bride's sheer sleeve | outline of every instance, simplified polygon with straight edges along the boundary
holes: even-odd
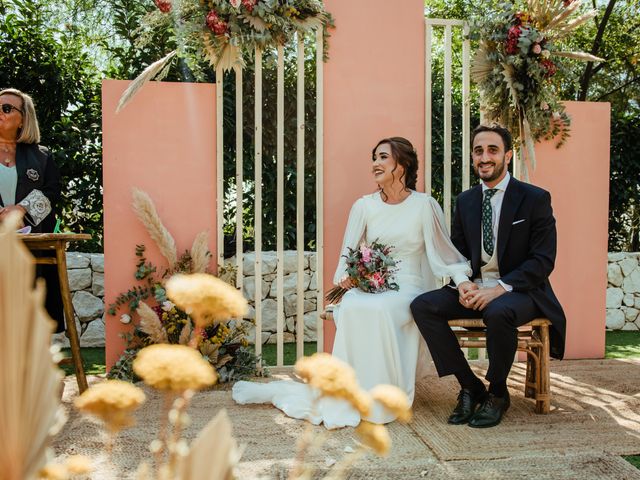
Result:
[[[366,227],[366,223],[364,199],[360,198],[354,204],[351,209],[346,227],[342,246],[338,263],[334,277],[333,282],[337,285],[346,273],[346,260],[343,255],[347,254],[349,248],[355,249],[364,237]]]
[[[428,262],[433,274],[438,277],[451,277],[456,285],[468,280],[472,272],[467,260],[455,247],[450,239],[445,222],[443,213],[441,208],[437,201],[431,197],[427,197],[427,204],[424,209],[423,232]]]

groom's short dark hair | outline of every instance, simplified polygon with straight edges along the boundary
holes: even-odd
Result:
[[[513,149],[512,141],[512,137],[510,132],[505,128],[498,124],[494,123],[495,124],[485,125],[481,124],[476,127],[473,131],[471,137],[471,148],[473,151],[473,145],[475,138],[479,133],[484,132],[492,132],[496,133],[501,136],[505,149],[505,153]]]

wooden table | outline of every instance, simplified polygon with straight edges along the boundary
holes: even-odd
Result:
[[[60,288],[65,318],[66,330],[70,343],[71,351],[80,394],[87,389],[87,382],[83,366],[80,350],[79,335],[76,327],[74,311],[68,280],[66,258],[66,247],[69,242],[90,240],[92,235],[86,234],[56,233],[38,233],[18,235],[31,252],[55,252],[55,256],[35,256],[35,264],[42,264],[57,265],[58,276],[60,281]]]

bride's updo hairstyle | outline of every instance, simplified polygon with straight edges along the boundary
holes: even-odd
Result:
[[[403,181],[406,189],[416,190],[418,163],[417,153],[410,141],[402,137],[391,137],[380,140],[372,150],[372,159],[374,159],[376,150],[381,144],[389,144],[392,155],[397,164],[401,165],[404,169],[404,174],[400,177],[400,181]]]

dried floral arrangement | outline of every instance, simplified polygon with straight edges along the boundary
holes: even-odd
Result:
[[[227,70],[244,65],[243,56],[252,56],[256,48],[263,50],[290,43],[296,33],[304,35],[313,30],[321,29],[326,43],[327,28],[333,25],[333,20],[320,0],[154,0],[157,8],[146,16],[139,30],[138,46],[144,47],[153,41],[152,31],[170,31],[175,35],[178,48],[151,65],[137,77],[123,95],[117,109],[122,109],[133,97],[146,81],[164,78],[171,62],[175,56],[184,58],[192,66],[204,60],[214,68]]]
[[[189,446],[183,437],[184,429],[191,423],[187,410],[196,391],[213,386],[219,379],[213,367],[193,348],[182,345],[157,344],[142,349],[133,363],[133,369],[146,385],[162,393],[163,399],[157,436],[149,445],[149,452],[154,461],[145,460],[140,463],[134,476],[136,480],[164,479],[169,480],[215,480],[232,477],[233,466],[238,462],[241,452],[231,434],[231,425],[225,410],[220,411],[203,429]],[[134,414],[146,400],[146,393],[139,387],[120,380],[106,380],[91,387],[74,400],[75,407],[82,413],[98,421],[105,433],[105,450],[112,464],[113,447],[119,433],[135,424]]]
[[[299,359],[295,365],[295,373],[306,383],[318,391],[314,401],[319,402],[322,397],[330,397],[347,401],[363,418],[369,415],[375,401],[379,403],[384,409],[396,416],[397,420],[403,423],[408,423],[412,417],[411,405],[405,392],[396,386],[390,385],[378,385],[368,392],[363,390],[358,384],[355,372],[351,366],[327,353],[317,353],[311,356]],[[324,478],[329,479],[347,478],[350,467],[365,454],[371,451],[379,456],[387,456],[391,447],[391,440],[387,427],[362,420],[354,430],[360,443],[357,449],[348,453],[339,461],[333,464]],[[305,457],[310,450],[318,449],[329,436],[326,430],[319,436],[313,429],[310,422],[298,442],[298,448],[295,462],[289,475],[289,479],[302,479],[319,478],[313,468],[305,462]],[[316,410],[313,405],[311,411]]]
[[[54,330],[54,323],[49,317],[44,307],[45,284],[39,280],[34,290],[35,270],[33,257],[15,233],[18,228],[19,217],[17,213],[0,222],[0,340],[2,344],[0,351],[0,440],[0,477],[7,480],[33,479],[46,462],[47,446],[52,435],[63,426],[65,420],[64,411],[60,407],[60,391],[63,374],[56,364],[60,357],[60,353],[51,350],[51,336]],[[58,469],[67,469],[63,464]]]
[[[595,16],[595,9],[578,15],[581,0],[528,0],[524,6],[517,2],[501,4],[496,12],[484,12],[479,16],[470,19],[470,39],[479,41],[479,48],[475,54],[471,68],[471,77],[478,84],[483,121],[500,123],[511,131],[520,148],[520,159],[528,158],[532,168],[535,168],[534,142],[558,136],[557,147],[561,146],[569,135],[570,119],[563,106],[553,77],[560,70],[564,70],[563,59],[572,59],[594,62],[604,60],[583,52],[562,51],[561,42],[583,23]]]
[[[177,344],[193,346],[216,369],[221,382],[232,381],[254,375],[266,374],[266,369],[258,367],[260,361],[249,347],[246,339],[249,333],[245,322],[238,322],[231,319],[241,317],[245,312],[247,303],[240,292],[227,283],[206,273],[211,256],[208,247],[209,234],[205,231],[197,235],[190,250],[178,256],[174,239],[162,222],[150,196],[139,190],[133,190],[133,207],[136,214],[165,258],[167,265],[161,270],[145,257],[145,245],[137,245],[136,250],[137,261],[135,275],[136,284],[116,298],[115,302],[109,306],[108,313],[113,316],[126,309],[119,317],[121,322],[126,324],[133,323],[133,330],[122,335],[128,346],[110,370],[109,378],[131,380],[135,378],[133,362],[141,348],[154,344]],[[185,300],[183,291],[191,291],[194,284],[202,295],[210,295],[210,298],[198,298],[208,306],[203,313]],[[172,281],[175,291],[172,298],[167,291]],[[173,297],[183,299],[180,305]]]

